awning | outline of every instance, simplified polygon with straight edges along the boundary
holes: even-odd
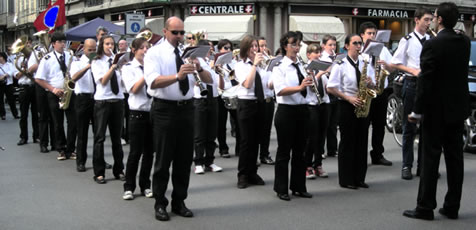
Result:
[[[303,34],[303,41],[321,42],[324,35],[329,34],[334,36],[337,38],[337,42],[343,44],[346,36],[344,25],[342,21],[339,18],[330,16],[290,16],[289,21],[289,31],[301,31]]]
[[[192,32],[206,30],[205,37],[209,40],[216,41],[222,39],[228,39],[232,41],[238,41],[242,40],[245,36],[249,34],[253,34],[254,28],[254,23],[252,15],[234,15],[230,16],[190,16],[185,19],[184,23],[185,31]]]
[[[476,37],[476,24],[473,29],[474,35],[475,39]]]

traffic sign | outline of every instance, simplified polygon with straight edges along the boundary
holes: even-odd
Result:
[[[145,15],[143,14],[126,14],[125,17],[125,34],[134,35],[138,33],[141,29],[145,27]]]

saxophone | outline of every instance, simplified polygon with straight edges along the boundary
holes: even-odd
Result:
[[[63,87],[64,91],[63,95],[60,99],[59,104],[59,108],[63,110],[67,110],[69,107],[70,101],[75,87],[75,83],[72,79],[70,74],[70,70],[74,54],[71,50],[69,50],[70,56],[68,63],[67,69],[65,74],[64,85]]]
[[[364,65],[362,69],[362,73],[360,78],[358,90],[357,97],[362,101],[363,105],[358,107],[356,107],[354,111],[357,118],[364,118],[368,116],[370,108],[371,102],[371,100],[377,96],[377,94],[376,90],[368,88],[367,81],[368,77],[367,75],[367,71],[368,61],[364,59]]]
[[[373,57],[376,58],[375,63],[374,69],[375,69],[376,90],[377,95],[379,95],[383,93],[385,86],[385,82],[386,78],[391,74],[388,71],[381,67],[382,66],[378,64],[379,58],[377,57]]]

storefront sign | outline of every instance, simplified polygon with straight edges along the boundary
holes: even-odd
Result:
[[[242,4],[240,5],[194,5],[190,6],[190,14],[193,15],[199,15],[220,14],[253,14],[254,12],[254,5],[250,4]]]
[[[371,8],[367,9],[367,16],[371,17],[375,17],[394,18],[409,18],[409,16],[408,11],[404,10],[383,9],[374,9]]]
[[[397,9],[388,9],[372,8],[340,7],[332,6],[332,7],[321,5],[290,5],[290,14],[318,14],[341,15],[351,15],[359,17],[386,18],[395,18],[408,19],[413,17],[414,10]]]

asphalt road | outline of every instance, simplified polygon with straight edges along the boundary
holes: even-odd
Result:
[[[369,165],[366,182],[370,185],[369,189],[350,190],[339,188],[337,180],[337,158],[327,158],[322,165],[329,173],[329,178],[325,179],[307,180],[307,190],[315,196],[311,199],[292,197],[292,201],[286,202],[278,199],[272,189],[274,177],[274,167],[266,165],[259,168],[259,173],[266,182],[266,186],[253,186],[243,190],[236,189],[237,156],[227,159],[217,157],[215,162],[225,169],[220,173],[207,173],[203,175],[192,175],[187,206],[194,211],[195,217],[188,219],[172,214],[170,222],[160,222],[154,219],[154,199],[138,196],[132,201],[122,201],[123,183],[113,179],[112,172],[108,169],[106,173],[107,184],[99,185],[94,182],[91,162],[92,146],[92,138],[89,139],[89,157],[87,163],[88,172],[78,173],[75,169],[75,161],[69,160],[60,162],[56,160],[57,152],[40,153],[38,145],[31,142],[23,146],[17,146],[19,131],[18,120],[14,120],[7,113],[7,121],[0,121],[0,145],[6,149],[0,153],[0,230],[20,229],[18,230],[62,229],[208,229],[388,229],[476,229],[476,179],[476,155],[465,154],[465,181],[459,220],[448,220],[435,212],[435,221],[424,221],[405,218],[401,213],[406,209],[415,208],[419,177],[409,181],[400,180],[401,151],[388,132],[385,139],[386,157],[395,164],[390,167]],[[446,191],[446,176],[444,162],[440,168],[442,176],[439,182],[437,200],[440,208]],[[108,162],[113,163],[109,139],[105,146],[105,154]],[[274,129],[270,148],[273,158],[277,147]],[[126,162],[129,149],[127,144],[124,148]],[[233,140],[230,145],[233,150]],[[169,185],[168,197],[171,190]]]

